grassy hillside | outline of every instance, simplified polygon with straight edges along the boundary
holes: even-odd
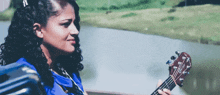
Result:
[[[184,0],[76,0],[80,8],[80,12],[101,12],[109,10],[120,11],[138,10],[142,9],[155,8],[170,8],[173,6],[177,5]],[[12,17],[15,9],[20,7],[21,4],[22,6],[22,0],[11,0],[10,6],[6,11],[2,12],[0,12],[0,21],[12,20],[11,19]]]
[[[89,12],[93,11],[108,10],[119,10],[123,9],[130,10],[135,10],[151,8],[169,8],[173,6],[177,5],[181,2],[185,0],[76,0],[79,5],[81,9],[81,11],[87,11],[85,12],[91,11]]]
[[[11,8],[8,9],[3,12],[0,12],[0,21],[8,21],[12,19],[15,9]]]
[[[220,44],[220,33],[219,29],[220,23],[219,12],[220,6],[207,4],[207,5],[194,6],[186,7],[181,7],[173,9],[171,8],[167,8],[159,9],[161,8],[156,8],[141,10],[132,11],[118,12],[113,12],[108,14],[102,13],[81,13],[82,23],[89,23],[95,26],[101,27],[105,27],[119,29],[129,30],[133,31],[137,31],[141,33],[150,34],[160,35],[165,36],[176,39],[183,39],[189,41],[197,42],[207,44]]]
[[[207,4],[207,5],[190,6],[186,7],[171,7],[177,5],[185,0],[76,0],[80,7],[81,23],[88,23],[94,26],[101,27],[105,27],[119,29],[129,30],[147,34],[152,34],[165,36],[176,39],[181,39],[196,42],[208,44],[215,44],[220,45],[220,39],[219,24],[220,20],[219,16],[220,14],[219,12],[220,6]],[[13,8],[10,8],[4,12],[0,13],[0,20],[10,20],[13,14],[14,10]],[[105,13],[109,10],[112,12],[108,14]]]

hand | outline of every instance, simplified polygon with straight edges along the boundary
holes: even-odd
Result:
[[[164,90],[158,90],[158,93],[162,95],[171,95],[171,91],[167,89],[162,89]],[[162,80],[159,80],[157,86],[158,87],[162,84]]]

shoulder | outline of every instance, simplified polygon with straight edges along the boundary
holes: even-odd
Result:
[[[25,65],[36,71],[38,71],[36,69],[31,63],[27,62],[25,58],[21,58],[15,62],[23,65]]]
[[[54,82],[53,87],[48,86],[44,86],[45,92],[46,90],[47,95],[69,95],[67,94],[60,88],[58,84]]]
[[[72,77],[75,82],[81,89],[82,90],[84,91],[83,86],[82,84],[80,75],[78,71],[73,73],[72,72]]]

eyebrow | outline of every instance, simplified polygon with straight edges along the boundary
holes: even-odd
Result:
[[[72,21],[72,19],[62,19],[64,20],[60,20],[63,21]]]

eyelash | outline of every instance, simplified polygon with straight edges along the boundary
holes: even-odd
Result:
[[[63,25],[61,26],[67,27],[73,22],[67,22],[60,25]],[[75,20],[73,23],[75,26],[75,22],[74,24]]]
[[[65,26],[63,27],[67,27],[72,23],[68,22],[61,25]]]

